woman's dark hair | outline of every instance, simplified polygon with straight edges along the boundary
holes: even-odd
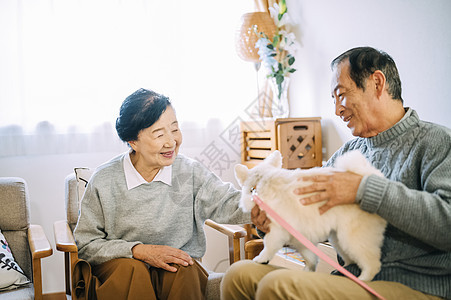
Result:
[[[119,137],[123,142],[135,141],[138,139],[138,135],[140,131],[153,125],[160,117],[167,108],[171,104],[168,97],[159,94],[153,91],[144,89],[141,88],[126,98],[120,108],[120,114],[116,121],[116,129]]]
[[[365,85],[367,78],[377,70],[382,71],[385,75],[388,87],[388,92],[392,97],[392,98],[403,102],[401,95],[402,90],[400,77],[394,60],[386,53],[382,51],[369,47],[358,47],[349,50],[340,55],[332,61],[331,68],[333,69],[344,60],[348,59],[350,63],[350,78],[356,83],[357,87],[365,90]]]

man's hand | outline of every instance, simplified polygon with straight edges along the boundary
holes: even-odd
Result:
[[[194,261],[187,253],[179,249],[174,248],[169,246],[159,245],[151,245],[139,244],[132,247],[133,258],[143,261],[154,267],[161,268],[171,272],[176,272],[178,269],[168,264],[173,263],[185,266],[193,265]]]
[[[251,220],[254,225],[260,230],[265,233],[269,232],[270,228],[269,229],[269,225],[271,222],[269,218],[267,218],[265,211],[260,210],[260,209],[257,204],[252,208],[251,213]]]
[[[314,182],[310,185],[305,187],[297,188],[294,192],[298,195],[302,195],[314,193],[315,194],[305,196],[300,200],[303,205],[307,205],[323,201],[328,201],[319,208],[321,215],[331,208],[337,205],[350,204],[355,203],[358,188],[363,176],[350,172],[335,172],[330,175],[322,175],[303,177],[298,180]]]

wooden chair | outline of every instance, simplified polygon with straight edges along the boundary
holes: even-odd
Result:
[[[0,299],[34,299],[38,300],[51,298],[56,300],[55,294],[44,295],[42,291],[42,280],[41,259],[52,255],[53,251],[41,225],[36,225],[30,224],[30,204],[27,185],[24,179],[15,177],[2,177],[0,180],[0,201],[1,205],[0,214],[0,228],[7,241],[16,262],[24,272],[27,277],[32,280],[32,284],[27,286],[12,290],[0,292]]]
[[[245,224],[244,227],[247,233],[246,235],[245,242],[244,251],[245,249],[245,259],[252,259],[258,255],[263,249],[264,245],[263,246],[263,241],[264,240],[259,237],[255,227],[253,224]]]
[[[54,231],[57,250],[64,252],[65,262],[65,278],[66,294],[71,296],[72,292],[71,276],[78,258],[78,250],[73,237],[73,231],[78,220],[79,200],[82,197],[77,197],[80,193],[75,174],[69,174],[65,180],[65,194],[67,219],[58,221],[54,223]],[[229,262],[231,264],[241,258],[240,247],[240,239],[246,236],[246,230],[240,226],[236,225],[229,225],[219,224],[211,220],[207,220],[205,224],[227,236],[229,241]],[[207,285],[207,299],[219,299],[219,287],[223,274],[209,271],[209,279]]]

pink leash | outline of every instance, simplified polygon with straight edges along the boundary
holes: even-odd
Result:
[[[331,259],[320,250],[311,242],[289,224],[272,209],[265,203],[253,192],[252,200],[271,216],[278,223],[283,227],[299,241],[310,250],[316,254],[320,258],[327,262],[330,265],[346,276],[377,297],[377,298],[385,300],[385,298],[383,297],[370,287],[340,265]]]

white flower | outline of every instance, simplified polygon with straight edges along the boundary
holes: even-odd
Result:
[[[295,52],[300,49],[300,45],[296,40],[296,38],[293,32],[291,32],[289,33],[284,30],[282,30],[279,32],[283,37],[281,41],[280,46],[280,47],[284,49],[290,54],[294,56]]]
[[[279,10],[279,5],[276,3],[275,2],[273,7],[269,7],[269,11],[272,18],[273,19],[276,26],[279,27],[279,22],[278,18]]]
[[[291,18],[288,13],[289,12],[286,12],[283,14],[281,19],[279,21],[279,16],[280,8],[278,4],[274,2],[274,6],[268,8],[272,19],[273,19],[276,26],[278,27],[282,27],[286,25],[291,24],[293,23]]]
[[[255,47],[262,49],[262,48],[266,48],[266,46],[270,43],[271,43],[268,38],[262,37],[260,38],[259,38],[255,45]]]

